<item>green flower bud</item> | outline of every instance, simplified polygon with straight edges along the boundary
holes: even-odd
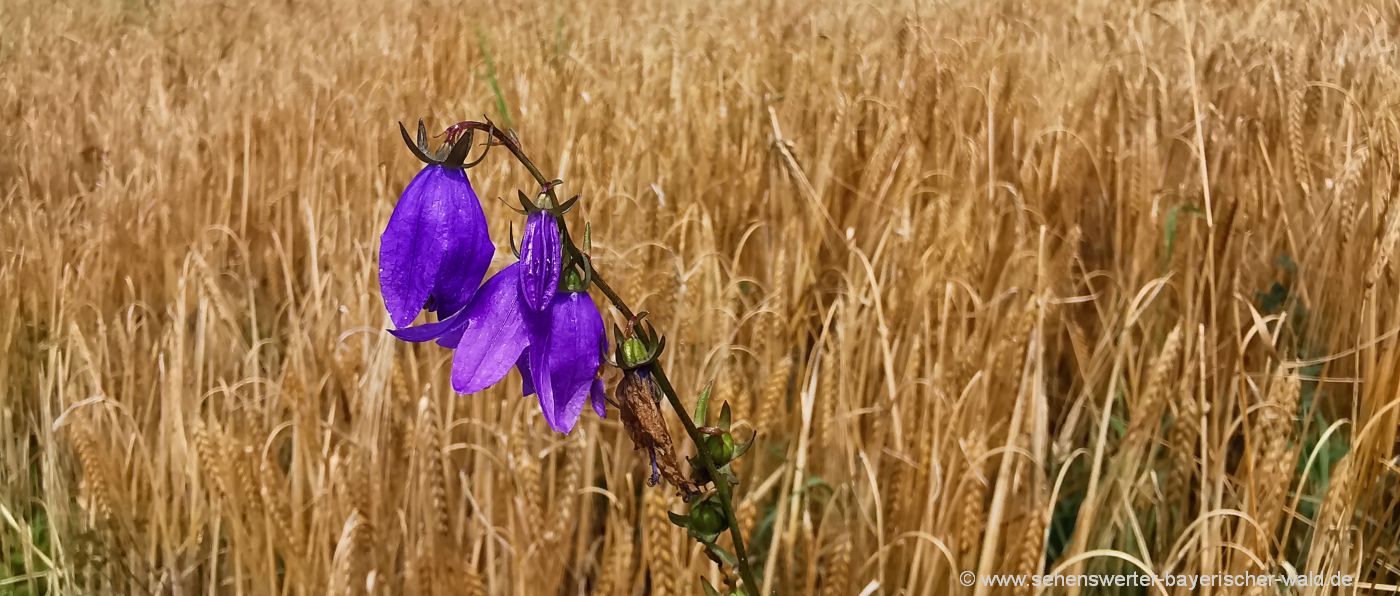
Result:
[[[640,366],[647,358],[649,354],[649,350],[642,340],[635,337],[625,339],[621,347],[621,352],[622,360],[621,364],[623,368],[634,368]]]
[[[567,292],[583,292],[587,290],[583,282],[583,278],[577,269],[573,267],[568,267],[563,272],[561,285]]]
[[[690,528],[699,535],[717,536],[727,529],[728,525],[722,509],[719,504],[708,498],[694,505],[690,513],[691,523]]]
[[[709,456],[717,467],[723,466],[728,463],[734,458],[735,448],[734,440],[730,434],[726,433],[718,436],[709,436],[705,438],[706,449]]]

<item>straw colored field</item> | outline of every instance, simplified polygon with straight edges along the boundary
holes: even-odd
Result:
[[[665,366],[688,397],[710,378],[761,442],[740,464],[740,511],[765,588],[787,594],[1001,594],[1003,589],[961,587],[959,572],[1347,573],[1372,584],[1400,583],[1400,469],[1396,465],[1400,356],[1397,262],[1400,129],[1395,4],[1284,0],[1249,9],[1222,2],[815,2],[811,0],[527,3],[312,0],[7,2],[0,7],[0,594],[691,593],[718,573],[664,512],[682,506],[668,490],[644,487],[646,464],[615,420],[588,416],[572,436],[550,433],[516,378],[479,395],[452,395],[447,350],[393,341],[377,289],[377,237],[417,164],[399,140],[395,122],[424,118],[434,127],[483,114],[516,128],[527,150],[583,200],[573,218],[592,222],[596,261],[669,337]],[[504,267],[511,212],[497,201],[533,184],[502,152],[474,171]]]

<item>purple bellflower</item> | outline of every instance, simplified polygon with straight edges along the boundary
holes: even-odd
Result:
[[[522,272],[520,291],[522,298],[531,311],[538,313],[551,305],[560,281],[562,253],[560,231],[555,216],[546,211],[538,211],[528,214],[520,251],[520,261],[526,269]]]
[[[458,311],[468,304],[480,284],[494,253],[484,213],[476,194],[463,169],[430,163],[422,169],[408,185],[393,212],[381,238],[379,275],[385,305],[395,326],[407,327],[425,307],[445,316]]]
[[[560,289],[561,265],[559,228],[552,214],[536,211],[527,222],[520,261],[499,271],[482,285],[462,310],[438,322],[390,331],[401,340],[417,342],[433,340],[455,350],[451,379],[454,391],[471,394],[495,384],[514,366],[522,376],[522,395],[536,394],[548,426],[563,434],[571,431],[580,417],[586,400],[600,417],[605,415],[605,393],[598,372],[606,346],[602,316],[575,274],[564,275],[565,287]]]

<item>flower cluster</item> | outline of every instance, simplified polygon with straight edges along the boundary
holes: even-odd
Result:
[[[409,342],[432,341],[454,350],[451,380],[454,391],[473,394],[499,382],[513,366],[522,376],[523,396],[535,394],[549,427],[564,434],[574,429],[587,400],[599,416],[605,416],[605,393],[598,372],[607,347],[602,316],[587,292],[585,264],[565,256],[560,218],[567,207],[522,201],[527,217],[518,260],[482,282],[495,251],[480,202],[462,164],[470,138],[458,143],[452,134],[439,156],[430,158],[421,122],[417,143],[403,136],[416,155],[427,164],[405,189],[380,239],[380,286],[396,337]],[[439,320],[410,327],[423,310],[434,312]]]
[[[737,443],[732,434],[732,411],[724,402],[713,426],[708,405],[713,381],[697,396],[694,416],[690,418],[658,360],[666,343],[641,313],[635,313],[590,264],[587,227],[581,249],[573,243],[562,217],[579,198],[559,203],[553,191],[562,181],[547,179],[524,152],[514,134],[486,122],[462,121],[444,131],[448,140],[436,151],[429,151],[426,129],[420,120],[416,143],[401,125],[404,142],[426,166],[406,188],[381,238],[380,281],[395,336],[410,342],[435,341],[455,351],[451,377],[454,390],[471,394],[499,382],[513,366],[521,373],[523,395],[536,394],[549,427],[566,434],[577,424],[586,400],[603,417],[606,398],[598,372],[607,348],[601,314],[586,292],[595,286],[627,323],[626,330],[612,327],[618,346],[611,364],[623,371],[616,393],[620,421],[637,449],[647,451],[651,466],[650,485],[664,478],[692,505],[686,515],[668,512],[669,519],[705,547],[705,554],[718,565],[735,568],[739,577],[725,576],[730,596],[758,589],[735,513],[733,488],[738,482],[731,465],[749,449],[756,435]],[[484,131],[492,138],[485,147],[504,146],[541,186],[537,204],[521,192],[521,212],[527,217],[517,260],[481,283],[495,253],[481,204],[465,172],[486,156],[466,164],[473,131]],[[664,395],[697,451],[687,459],[691,473],[683,473],[660,403]],[[426,310],[436,314],[437,321],[410,326]],[[733,554],[716,542],[727,529],[732,539]],[[706,594],[719,593],[705,582]]]

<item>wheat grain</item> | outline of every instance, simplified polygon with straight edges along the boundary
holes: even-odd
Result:
[[[835,545],[830,554],[821,582],[821,596],[844,596],[849,594],[850,570],[852,551],[852,545],[849,535],[841,535],[834,540]]]
[[[1173,377],[1181,347],[1182,330],[1179,325],[1169,333],[1160,350],[1152,362],[1146,382],[1142,389],[1142,395],[1133,413],[1123,443],[1122,451],[1130,452],[1147,440],[1151,433],[1155,433],[1160,422],[1162,414],[1168,402],[1168,398],[1174,386]]]
[[[595,594],[631,594],[631,582],[633,547],[633,527],[627,522],[625,517],[620,515],[609,516],[608,538],[599,568]]]
[[[1016,547],[1017,557],[1014,567],[1015,573],[1027,576],[1041,573],[1044,557],[1044,548],[1045,534],[1050,514],[1048,508],[1043,509],[1038,507],[1027,512],[1027,522],[1020,530],[1019,542]]]
[[[110,483],[107,479],[107,472],[93,436],[87,427],[86,418],[78,418],[73,421],[69,431],[69,440],[81,466],[82,482],[87,508],[102,520],[111,520],[113,513],[112,502],[110,494]]]
[[[960,490],[960,499],[957,511],[959,522],[958,543],[965,559],[965,569],[975,569],[984,528],[986,495],[989,488],[986,478],[982,475],[980,461],[987,448],[979,439],[970,445],[967,451],[967,467]]]
[[[1195,475],[1198,469],[1198,447],[1200,407],[1193,392],[1188,389],[1177,390],[1176,410],[1168,436],[1167,441],[1171,455],[1171,466],[1165,487],[1167,492],[1166,502],[1184,515],[1193,508],[1190,498],[1193,493]]]
[[[760,393],[756,426],[759,432],[769,434],[776,433],[781,422],[780,413],[786,410],[788,386],[793,364],[791,357],[785,357],[774,365],[767,376]]]
[[[1297,374],[1290,374],[1273,382],[1263,409],[1259,413],[1261,420],[1258,426],[1260,447],[1255,460],[1257,466],[1255,482],[1257,499],[1254,515],[1261,540],[1259,549],[1267,552],[1279,523],[1284,514],[1285,498],[1292,479],[1295,459],[1292,454],[1290,443],[1297,414],[1300,385]]]
[[[1304,119],[1306,87],[1302,86],[1301,76],[1294,73],[1296,60],[1290,60],[1288,83],[1297,86],[1293,89],[1285,91],[1287,107],[1287,123],[1286,127],[1288,144],[1295,182],[1306,196],[1310,191],[1311,181],[1304,145]]]
[[[273,528],[282,544],[282,548],[290,570],[294,572],[304,556],[303,540],[298,530],[294,527],[290,510],[291,504],[286,488],[286,479],[281,471],[271,462],[264,460],[259,464],[259,490],[264,510],[269,518]]]
[[[671,548],[672,525],[667,514],[670,509],[667,492],[660,490],[646,490],[643,499],[643,526],[645,533],[643,540],[645,544],[644,554],[652,593],[661,596],[677,594],[674,577],[678,570]]]
[[[212,488],[210,492],[212,498],[226,500],[232,497],[230,486],[231,478],[228,461],[225,457],[223,446],[228,442],[219,428],[209,426],[197,420],[191,428],[196,450],[208,486]]]

